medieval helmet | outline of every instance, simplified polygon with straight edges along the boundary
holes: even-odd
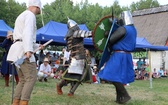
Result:
[[[77,25],[79,25],[73,20],[68,18],[67,26],[68,28],[69,29]]]
[[[132,16],[130,12],[131,11],[123,11],[120,16],[120,17],[122,20],[125,26],[126,25],[133,25],[133,21]]]

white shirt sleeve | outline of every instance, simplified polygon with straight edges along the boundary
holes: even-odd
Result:
[[[25,52],[29,51],[33,52],[33,43],[34,39],[33,39],[35,34],[36,28],[36,18],[34,14],[30,12],[29,12],[26,17],[24,23],[25,21],[24,26],[25,24],[23,31],[23,38],[22,36],[23,40],[22,38],[23,42],[23,47]]]

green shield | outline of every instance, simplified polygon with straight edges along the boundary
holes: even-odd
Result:
[[[94,46],[98,51],[103,52],[107,39],[107,36],[106,38],[105,33],[108,37],[108,34],[111,28],[112,23],[111,23],[109,19],[113,17],[111,16],[107,16],[103,17],[103,18],[99,20],[94,29],[92,34],[94,35],[92,37]]]

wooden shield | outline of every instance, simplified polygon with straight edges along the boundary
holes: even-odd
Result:
[[[94,29],[92,35],[93,33],[92,38],[94,46],[98,51],[103,52],[107,39],[107,37],[105,37],[105,34],[109,35],[108,34],[111,28],[112,24],[109,19],[111,18],[112,20],[112,16],[107,16],[103,17],[103,18],[99,20]]]
[[[106,63],[104,62],[107,62],[110,57],[111,53],[112,52],[108,50],[107,45],[110,38],[113,32],[119,27],[116,23],[116,19],[114,19],[111,26],[108,37],[106,40],[103,51],[100,61],[98,68],[100,71],[101,67]]]

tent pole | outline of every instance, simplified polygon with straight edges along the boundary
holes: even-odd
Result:
[[[154,88],[152,86],[152,75],[151,62],[151,52],[149,48],[148,53],[149,65],[150,74],[149,75],[150,84],[150,88]]]

